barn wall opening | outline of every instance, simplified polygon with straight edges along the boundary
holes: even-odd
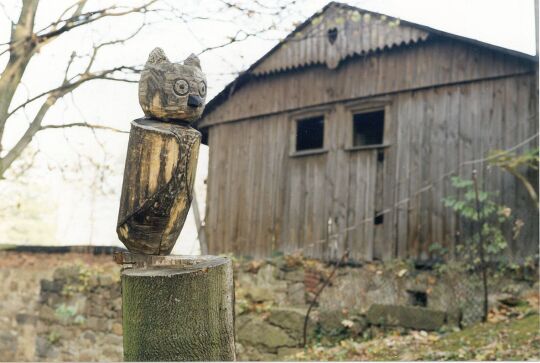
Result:
[[[428,299],[427,294],[425,291],[419,291],[407,290],[407,292],[409,296],[409,301],[410,305],[422,307],[427,307],[428,303]]]
[[[314,116],[316,117],[311,117],[297,120],[296,125],[296,151],[302,151],[309,150],[322,149],[324,145],[324,116]]]
[[[375,111],[353,114],[353,147],[358,146],[379,145],[383,144],[384,126],[384,109]]]

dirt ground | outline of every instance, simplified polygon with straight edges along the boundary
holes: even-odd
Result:
[[[327,361],[342,360],[351,361],[364,360],[373,361],[456,360],[527,360],[536,361],[540,360],[540,321],[538,292],[529,296],[517,306],[511,307],[500,304],[491,310],[487,322],[474,325],[463,330],[455,329],[437,332],[391,330],[393,331],[380,331],[377,336],[366,339],[348,339],[337,342],[331,346],[316,343],[309,347],[305,351],[289,358],[296,360],[320,360]]]

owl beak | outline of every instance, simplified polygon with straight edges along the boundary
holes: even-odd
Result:
[[[199,96],[190,94],[188,98],[188,100],[187,105],[191,107],[196,108],[202,105],[202,100]]]

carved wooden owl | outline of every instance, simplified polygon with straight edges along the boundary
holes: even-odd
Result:
[[[207,90],[205,75],[202,73],[198,57],[192,54],[184,60],[183,64],[170,62],[161,48],[155,48],[150,54],[141,75],[139,86],[139,102],[146,116],[150,118],[191,122],[199,118],[204,109]]]

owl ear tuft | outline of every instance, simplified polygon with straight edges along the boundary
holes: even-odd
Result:
[[[200,61],[198,57],[194,54],[189,55],[184,61],[184,65],[193,66],[197,67],[197,68],[201,69]]]
[[[170,62],[162,49],[158,47],[154,48],[156,49],[153,49],[149,56],[147,61],[146,64],[155,64],[153,65],[164,63],[168,63]]]

